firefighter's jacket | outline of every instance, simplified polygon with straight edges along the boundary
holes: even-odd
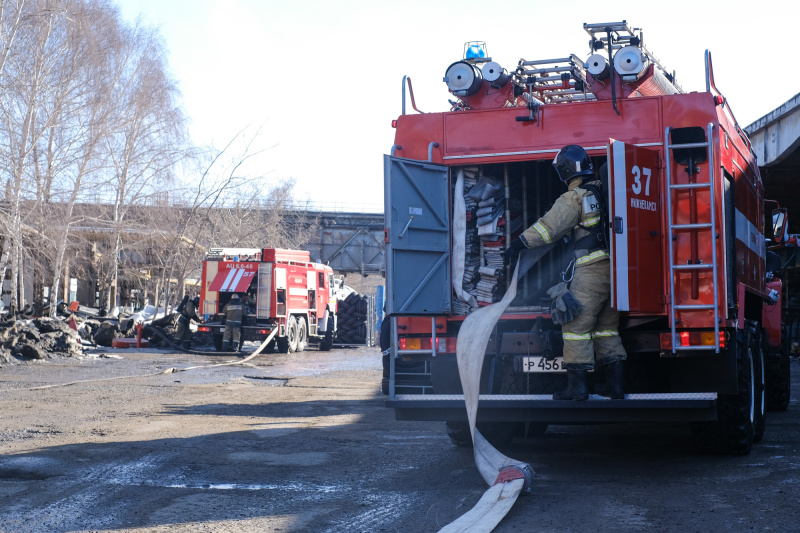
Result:
[[[550,209],[519,237],[527,248],[537,248],[555,242],[574,230],[573,241],[576,245],[575,254],[577,266],[588,265],[608,258],[608,251],[597,237],[601,229],[601,213],[597,199],[591,191],[579,186],[583,183],[579,178],[569,182],[568,191],[561,195]],[[599,187],[599,181],[588,182]]]
[[[226,326],[236,327],[241,326],[244,313],[244,305],[241,299],[237,297],[234,297],[224,306],[223,310],[226,320],[225,322]]]
[[[179,321],[185,324],[189,324],[192,319],[199,321],[201,320],[197,314],[192,300],[189,300],[184,304],[179,316]]]

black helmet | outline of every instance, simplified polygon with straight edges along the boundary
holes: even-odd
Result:
[[[192,301],[195,306],[198,306],[200,301],[200,297],[198,296],[196,296]]]
[[[553,161],[553,165],[562,182],[568,182],[577,177],[594,175],[594,171],[592,162],[585,150],[580,146],[574,144],[565,146],[557,153]]]

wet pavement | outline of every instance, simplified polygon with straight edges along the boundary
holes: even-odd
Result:
[[[338,349],[322,353],[313,348],[300,354],[259,356],[243,366],[221,366],[169,371],[232,362],[237,358],[200,356],[156,351],[96,351],[89,357],[0,367],[0,531],[198,531],[433,532],[472,508],[486,488],[474,465],[471,449],[452,446],[440,422],[396,422],[380,396],[381,358],[377,348]],[[687,428],[679,424],[629,424],[552,427],[544,436],[517,441],[503,452],[530,463],[536,472],[531,494],[521,498],[495,531],[600,532],[641,531],[796,531],[800,518],[800,404],[800,363],[792,362],[794,393],[787,413],[768,413],[766,437],[745,457],[725,457],[697,454]]]

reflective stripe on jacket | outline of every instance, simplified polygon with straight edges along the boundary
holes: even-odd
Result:
[[[222,309],[226,317],[226,324],[233,325],[240,325],[243,317],[244,307],[241,300],[238,298],[234,298]]]
[[[519,239],[529,248],[535,248],[549,244],[562,238],[574,230],[574,234],[571,238],[576,242],[595,233],[600,223],[600,211],[597,199],[591,191],[580,187],[581,179],[574,179],[569,184],[568,191],[562,194],[548,211],[531,226],[523,232]],[[599,250],[595,247],[576,251],[576,266],[586,265],[608,258],[608,252],[604,249]]]

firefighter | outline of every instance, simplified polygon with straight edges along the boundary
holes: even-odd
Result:
[[[191,320],[201,321],[196,311],[199,304],[199,296],[193,300],[189,300],[189,295],[186,294],[176,310],[179,314],[177,332],[177,339],[181,344],[183,349],[187,350],[191,349],[192,333],[190,326]]]
[[[242,301],[239,293],[235,293],[230,301],[224,306],[223,311],[225,315],[225,326],[223,336],[222,351],[228,351],[232,336],[233,343],[232,348],[234,352],[239,351],[240,346],[242,321],[244,314],[244,310],[245,306]]]
[[[583,184],[599,192],[600,183],[596,178],[591,160],[583,148],[577,145],[567,145],[556,154],[553,165],[560,179],[568,185],[568,189],[542,217],[511,243],[505,254],[506,263],[515,262],[520,251],[544,246],[570,234],[574,247],[574,258],[567,271],[574,272],[568,288],[558,292],[552,306],[554,318],[565,315],[555,309],[568,309],[562,324],[564,366],[567,371],[568,384],[565,390],[554,393],[553,400],[583,400],[588,399],[587,372],[596,367],[605,367],[606,385],[597,388],[596,392],[617,399],[625,398],[622,386],[623,366],[626,355],[618,333],[619,313],[610,307],[610,261],[601,223],[601,212],[596,195]]]

